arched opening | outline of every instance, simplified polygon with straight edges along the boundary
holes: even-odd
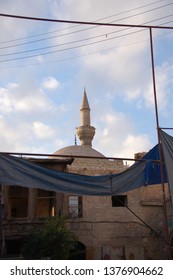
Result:
[[[74,248],[71,252],[70,257],[69,259],[72,260],[85,260],[86,258],[86,246],[84,244],[80,242],[76,242]]]

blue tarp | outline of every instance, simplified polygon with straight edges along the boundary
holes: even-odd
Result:
[[[148,152],[143,158],[144,161],[137,162],[123,172],[118,174],[95,176],[88,176],[75,174],[53,170],[32,163],[25,159],[3,154],[0,155],[0,184],[13,186],[14,185],[32,188],[39,188],[64,193],[80,195],[88,195],[107,196],[120,194],[140,187],[155,184],[161,184],[160,165],[156,161],[159,159],[158,146],[157,144],[153,149]],[[164,166],[165,178],[165,182],[167,182],[166,172]]]
[[[167,173],[168,181],[169,190],[172,204],[173,204],[173,137],[169,135],[162,130],[160,130],[160,135],[162,146],[163,154],[166,168],[165,168]]]

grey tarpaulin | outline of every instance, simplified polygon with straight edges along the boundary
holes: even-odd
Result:
[[[162,130],[160,130],[160,135],[162,146],[164,158],[165,163],[166,167],[167,174],[168,180],[169,190],[172,204],[173,202],[173,137],[169,135]]]
[[[64,193],[69,193],[79,195],[98,195],[107,196],[119,194],[125,192],[147,185],[158,184],[161,182],[160,169],[159,165],[152,160],[158,160],[158,144],[151,150],[143,157],[144,161],[137,162],[125,171],[118,174],[95,176],[87,176],[63,172],[49,169],[30,162],[25,159],[13,156],[0,154],[0,184],[13,186],[14,185],[32,188],[39,188]]]

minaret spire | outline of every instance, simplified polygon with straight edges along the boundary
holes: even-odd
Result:
[[[84,89],[84,93],[82,102],[80,112],[81,110],[81,126],[90,126],[90,108],[86,92],[85,87]]]
[[[79,126],[76,130],[78,136],[81,142],[81,145],[87,145],[92,146],[92,140],[95,134],[95,129],[94,127],[90,125],[90,108],[86,92],[86,90],[84,87],[84,93],[83,97],[80,111],[81,113],[81,126]]]

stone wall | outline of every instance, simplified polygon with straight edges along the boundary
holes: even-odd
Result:
[[[124,207],[112,207],[111,197],[85,196],[83,198],[83,218],[79,219],[73,219],[70,223],[71,228],[77,235],[80,241],[86,245],[87,253],[88,258],[100,259],[104,258],[121,259],[168,259],[168,252],[166,244],[167,239],[164,209],[163,193],[161,185],[156,185],[154,186],[142,187],[124,194],[127,195],[128,201],[128,208]],[[68,168],[69,172],[91,175],[118,173],[126,169],[122,161],[112,161],[105,159],[86,159],[75,159],[74,163]],[[168,190],[166,185],[167,202],[168,200]],[[171,215],[170,213],[168,220],[170,219]]]
[[[125,170],[127,167],[124,165],[122,160],[112,160],[104,159],[80,158],[75,158],[73,164],[70,166],[68,166],[67,171],[69,172],[81,174],[86,175],[101,175],[115,173],[119,173]]]
[[[154,186],[142,187],[124,194],[127,196],[127,207],[113,207],[111,197],[91,196],[83,196],[83,216],[80,218],[72,218],[68,220],[68,226],[77,236],[79,241],[85,245],[86,249],[86,259],[168,259],[168,253],[165,240],[167,238],[166,233],[163,196],[162,186],[156,185]],[[77,158],[67,169],[68,172],[89,175],[97,175],[115,173],[121,172],[126,169],[122,161],[116,161],[104,159],[81,159]],[[42,225],[43,221],[36,218],[36,190],[29,189],[29,205],[28,218],[23,219],[10,219],[7,217],[4,227],[6,236],[11,237],[15,237],[21,234],[25,234],[32,228],[36,228]],[[68,195],[56,194],[56,215],[61,210],[62,214],[66,215],[68,208]],[[166,185],[166,199],[168,207],[168,221],[170,234],[172,237],[173,223],[172,209],[169,202],[168,190]],[[6,190],[6,204],[8,204],[8,193]]]
[[[167,257],[166,245],[162,238],[166,238],[165,229],[165,223],[163,210],[162,195],[160,188],[160,186],[156,187],[151,186],[146,189],[143,188],[127,193],[128,199],[128,204],[129,210],[125,207],[112,207],[111,198],[109,197],[93,197],[87,196],[83,197],[84,213],[83,218],[79,219],[73,219],[70,224],[71,228],[77,235],[80,241],[85,244],[89,251],[91,256],[91,247],[93,258],[99,259],[104,258],[103,254],[104,250],[108,250],[107,255],[112,259],[133,259],[166,259]],[[150,196],[151,192],[155,193],[156,200]],[[149,197],[146,196],[149,189]],[[157,200],[159,196],[161,200]]]

